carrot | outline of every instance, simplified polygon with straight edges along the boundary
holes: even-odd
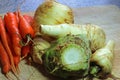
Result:
[[[9,43],[9,47],[11,47],[13,58],[14,64],[16,68],[16,72],[19,73],[18,70],[19,70],[18,65],[20,61],[20,59],[19,59],[21,55],[21,47],[20,43],[21,39],[21,36],[19,32],[18,25],[18,21],[17,17],[14,13],[10,12],[6,14],[5,14],[4,18],[5,24],[7,26],[5,26],[7,30],[10,37],[11,37],[11,41],[10,39],[11,42],[8,42],[12,44],[10,45]],[[17,55],[18,58],[16,58]]]
[[[10,34],[14,34],[14,33],[18,32],[18,23],[17,25],[18,21],[17,18],[15,14],[11,12],[9,12],[5,14],[4,17],[5,24],[7,29]]]
[[[20,56],[18,56],[14,55],[14,63],[17,68],[18,66],[19,61],[20,63]]]
[[[18,56],[14,55],[13,57],[15,66],[17,70],[18,75],[20,72],[19,66],[20,60],[21,57],[17,55]]]
[[[11,68],[14,73],[16,73],[15,65],[14,64],[13,57],[12,53],[8,44],[6,32],[2,18],[1,16],[0,18],[0,34],[1,40],[3,44],[3,45],[5,48],[10,60]]]
[[[7,29],[9,34],[10,34],[12,41],[12,43],[15,54],[20,56],[21,54],[21,44],[20,46],[21,37],[18,27],[17,18],[15,14],[11,12],[10,12],[8,13],[4,16],[4,17],[6,28]]]
[[[21,54],[22,58],[28,57],[27,56],[30,52],[30,45],[25,45],[27,46],[23,46],[21,50]]]
[[[18,65],[20,61],[20,58],[21,56],[15,54],[15,51],[13,50],[12,41],[10,37],[11,37],[7,32],[7,37],[9,46],[12,52],[14,62],[16,69],[16,70],[19,75],[20,70],[19,72],[19,66]]]
[[[0,39],[0,52],[1,50],[0,55],[0,63],[2,67],[2,73],[5,74],[6,77],[10,80],[12,79],[9,74],[10,69],[11,71],[11,66],[10,62],[9,57]]]
[[[26,20],[32,27],[33,24],[33,17],[25,14],[23,16]]]
[[[14,14],[16,15],[17,23],[19,24],[18,12],[19,11],[15,11]]]
[[[13,34],[12,37],[12,42],[14,51],[16,55],[21,56],[21,47],[22,47],[20,43],[21,39],[20,34]]]
[[[27,21],[20,13],[20,11],[18,15],[19,17],[19,22],[20,20],[19,24],[19,28],[21,35],[23,39],[27,40],[28,43],[30,41],[29,38],[33,38],[34,36],[34,31],[32,27]]]
[[[0,55],[0,60],[2,67],[2,71],[5,75],[6,74],[10,71],[11,67],[8,55],[5,49],[4,48],[2,43],[1,42],[0,40],[0,52],[1,50]]]

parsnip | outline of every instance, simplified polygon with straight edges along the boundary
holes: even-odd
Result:
[[[47,35],[58,38],[62,36],[64,36],[70,34],[76,35],[79,34],[85,34],[90,41],[91,43],[91,49],[93,52],[100,48],[101,48],[105,45],[106,37],[105,33],[102,28],[96,25],[90,24],[83,25],[75,24],[61,24],[57,25],[41,25],[39,29],[41,30],[39,30],[43,35]]]
[[[114,56],[114,48],[115,44],[114,41],[110,40],[110,42],[109,40],[105,47],[102,48],[95,51],[96,52],[92,54],[91,58],[90,62],[91,60],[91,65],[90,74],[91,74],[95,77],[102,78],[106,78],[107,76],[107,75],[111,74],[112,69],[112,65]]]

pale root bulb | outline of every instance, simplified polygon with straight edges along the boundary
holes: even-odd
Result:
[[[97,65],[95,66],[99,66],[101,70],[100,73],[98,70],[98,74],[100,74],[97,76],[105,76],[107,74],[111,74],[112,69],[112,65],[114,56],[114,48],[115,44],[114,41],[110,41],[112,40],[108,41],[108,42],[105,47],[102,48],[97,50],[96,52],[92,54],[91,58],[91,62],[93,62]]]
[[[67,6],[57,2],[53,0],[46,0],[44,3],[40,4],[40,5],[36,10],[34,16],[34,21],[35,19],[34,23],[34,27],[36,28],[42,24],[46,25],[47,23],[47,25],[52,24],[59,24],[66,23],[70,24],[74,22],[74,20],[73,13],[71,8]],[[38,30],[37,28],[36,30]]]

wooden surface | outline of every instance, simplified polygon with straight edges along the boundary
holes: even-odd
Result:
[[[81,8],[73,9],[73,10],[75,17],[75,23],[80,24],[91,23],[96,24],[102,27],[106,34],[107,39],[106,42],[109,40],[114,40],[116,44],[115,47],[114,53],[115,57],[114,60],[112,73],[117,76],[120,77],[120,9],[117,7],[112,5],[110,6],[99,6],[95,7]],[[60,80],[62,79],[54,78],[45,73],[43,68],[38,65],[34,66],[25,64],[25,61],[22,61],[19,66],[20,67],[20,71],[21,71],[18,77],[19,77],[20,80]],[[0,74],[0,80],[7,80],[4,75],[3,76],[1,72]],[[9,73],[11,77],[15,79],[13,80],[18,80],[11,74],[13,73]],[[26,14],[32,15],[35,13],[28,13]],[[106,80],[110,80],[112,79],[108,79]],[[93,79],[96,80],[98,79]]]

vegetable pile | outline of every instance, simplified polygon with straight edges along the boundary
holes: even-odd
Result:
[[[118,79],[116,77],[112,75],[112,67],[114,56],[114,52],[115,42],[112,40],[108,40],[110,41],[106,42],[106,35],[103,29],[100,27],[96,25],[92,24],[83,24],[85,25],[78,24],[74,24],[74,18],[73,14],[72,9],[65,5],[59,3],[53,0],[46,0],[44,3],[39,6],[35,12],[34,17],[32,17],[28,15],[22,15],[19,11],[13,12],[9,12],[4,15],[4,18],[0,17],[0,51],[1,49],[0,58],[0,62],[2,66],[2,70],[8,79],[9,78],[9,74],[8,76],[9,71],[11,71],[17,76],[19,73],[19,64],[22,59],[26,57],[32,56],[33,61],[37,64],[43,65],[46,71],[47,72],[52,75],[55,76],[62,78],[76,77],[82,79],[87,78],[87,80],[93,80],[93,78],[103,79],[110,78],[114,79],[114,80]]]

